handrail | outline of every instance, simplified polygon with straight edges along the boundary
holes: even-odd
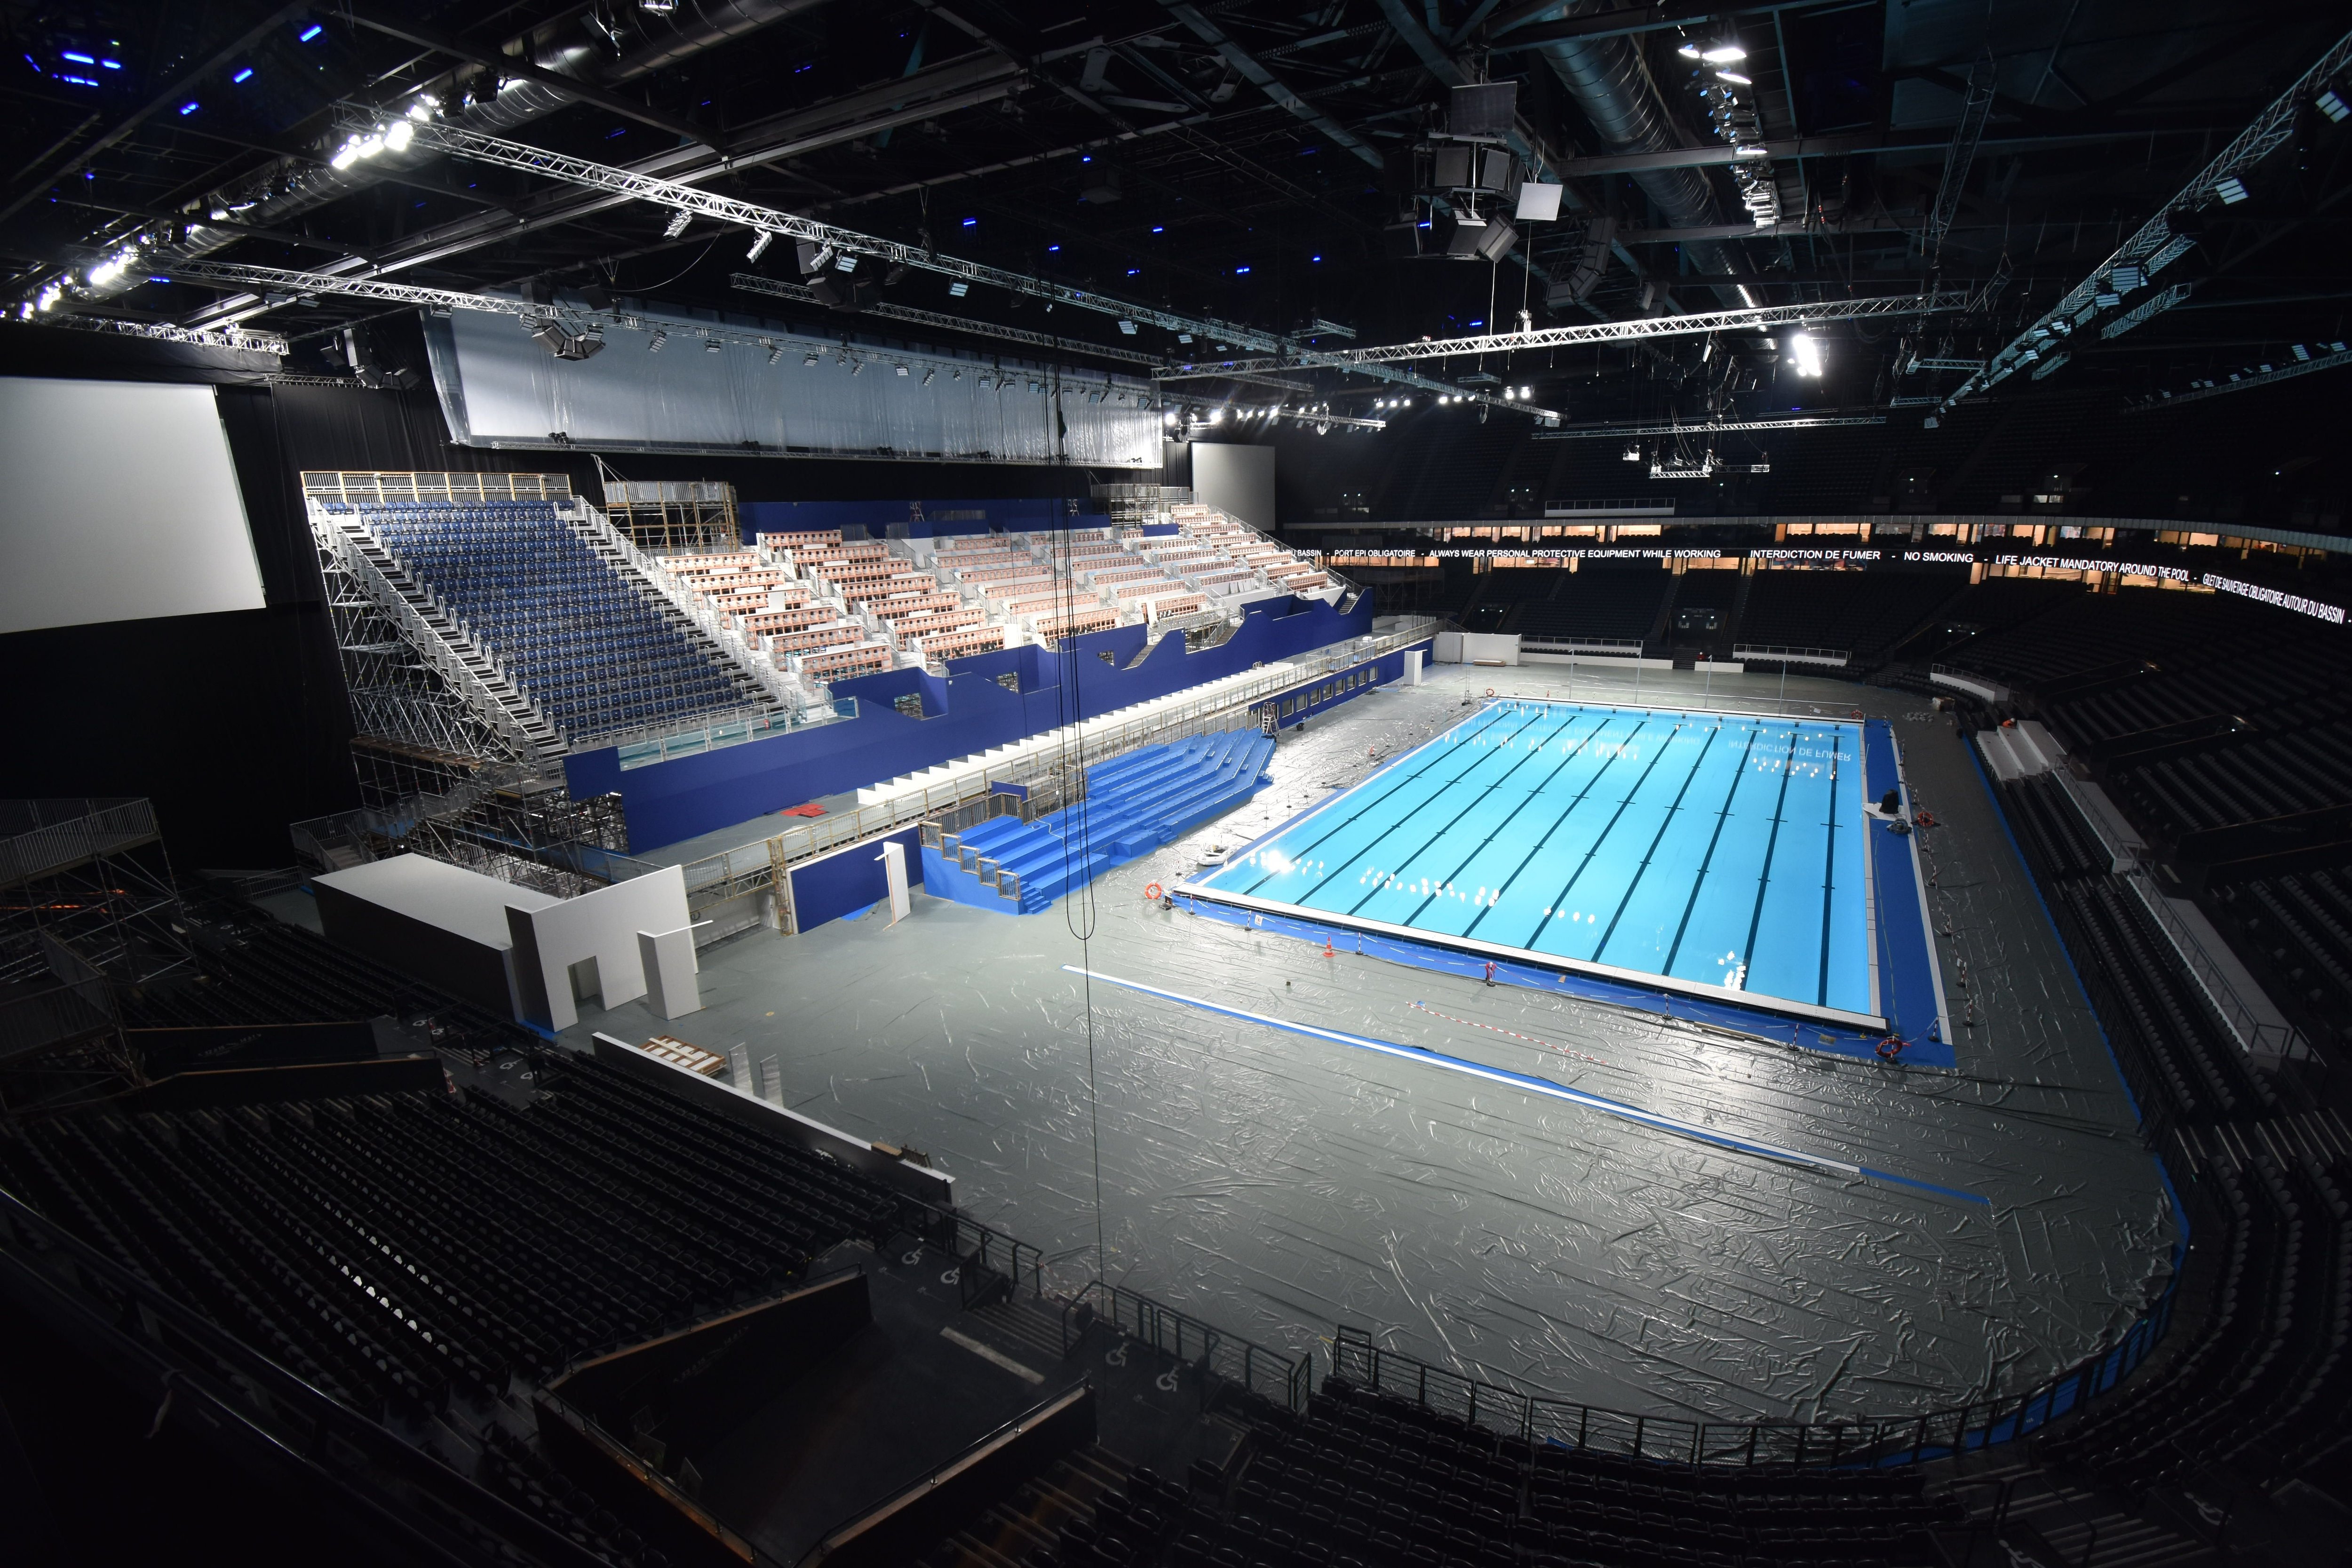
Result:
[[[832,1543],[852,1527],[880,1513],[900,1500],[910,1497],[983,1452],[1025,1432],[1030,1426],[1066,1406],[1075,1397],[1089,1391],[1090,1384],[1084,1378],[1047,1395],[973,1441],[949,1458],[879,1492],[841,1517],[795,1560],[795,1568],[821,1560]]]
[[[562,749],[562,734],[538,710],[520,686],[513,687],[518,698],[548,730],[554,746],[543,746],[489,689],[478,675],[366,556],[352,529],[363,527],[354,516],[350,528],[331,520],[322,510],[313,510],[314,532],[334,557],[339,567],[357,584],[381,612],[390,616],[404,637],[436,672],[467,701],[470,708],[528,758],[543,756]]]
[[[700,629],[730,661],[753,680],[777,707],[794,711],[807,706],[787,684],[772,661],[762,661],[745,640],[664,568],[611,524],[601,510],[584,500],[574,500],[579,521],[601,542],[615,550],[642,577]]]
[[[1364,1330],[1340,1325],[1331,1341],[1332,1376],[1353,1384],[1412,1399],[1414,1403],[1538,1444],[1695,1468],[1873,1466],[1908,1464],[2015,1440],[2110,1390],[2139,1365],[2169,1326],[2179,1277],[2176,1270],[2156,1305],[2107,1347],[2014,1396],[1966,1404],[1914,1416],[1786,1422],[1717,1422],[1633,1414],[1509,1390],[1375,1344]]]
[[[447,1556],[451,1534],[503,1559],[539,1563],[550,1568],[598,1568],[601,1558],[363,1416],[119,1265],[5,1190],[0,1188],[0,1288],[14,1275],[22,1305],[28,1288],[62,1300],[78,1317],[117,1337],[125,1350],[157,1366],[163,1389],[196,1405],[195,1418],[261,1442],[283,1461],[322,1475],[374,1514],[378,1527],[438,1559]],[[68,1268],[41,1268],[35,1256],[60,1255]]]
[[[98,798],[82,800],[83,811],[76,816],[37,826],[0,839],[0,887],[12,886],[38,877],[62,866],[136,845],[157,837],[158,830],[152,803],[145,797]]]
[[[1852,652],[1846,649],[1776,645],[1735,644],[1732,654],[1735,659],[1753,659],[1768,661],[1818,663],[1843,667],[1852,661]]]
[[[2310,1057],[2309,1044],[2298,1027],[2283,1019],[2268,1023],[2241,997],[2230,979],[2196,933],[2176,914],[2145,867],[2135,863],[2121,875],[2163,932],[2190,974],[2244,1051],[2251,1056],[2274,1056],[2280,1059],[2301,1060]]]
[[[1061,1314],[1063,1352],[1066,1359],[1076,1339],[1095,1320],[1108,1322],[1114,1330],[1202,1371],[1295,1411],[1304,1409],[1311,1391],[1312,1355],[1292,1356],[1223,1332],[1139,1293],[1094,1279],[1064,1300]],[[1202,1409],[1209,1405],[1214,1387],[1205,1379],[1200,1391]]]

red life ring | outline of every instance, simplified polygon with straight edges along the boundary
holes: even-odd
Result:
[[[1156,881],[1148,884],[1143,892],[1148,901],[1160,901],[1164,896],[1162,886]]]
[[[1490,699],[1497,695],[1496,689],[1493,688],[1487,688],[1485,694]]]
[[[1851,718],[1855,721],[1864,721],[1866,717],[1865,711],[1857,708],[1851,710]]]
[[[1895,1062],[1908,1043],[1897,1036],[1890,1034],[1880,1040],[1874,1047],[1876,1055],[1882,1059]]]

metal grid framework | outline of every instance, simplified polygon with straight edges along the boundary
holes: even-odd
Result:
[[[1187,372],[1256,372],[1278,368],[1331,368],[1370,371],[1372,367],[1412,361],[1807,324],[1818,321],[1958,312],[1975,309],[1981,296],[1968,289],[1938,289],[1924,294],[1787,304],[1590,322],[1535,330],[1338,350],[1305,350],[1283,359],[1262,358],[1186,364],[1176,368]],[[1541,413],[1524,403],[1509,402],[1498,405]]]
[[[26,319],[33,324],[192,345],[259,353],[283,357],[289,353],[289,342],[280,334],[248,331],[237,326],[202,329],[183,327],[165,322],[149,322],[58,312],[51,312]]]
[[[883,301],[862,308],[858,314],[883,317],[936,329],[993,338],[1054,351],[1075,352],[1151,367],[1163,363],[1162,357],[1143,352],[1105,345]],[[807,285],[746,273],[731,274],[730,285],[743,291],[761,293],[804,304],[819,303]]]
[[[520,761],[532,748],[480,712],[415,648],[330,542],[320,542],[320,563],[357,733],[470,759]]]
[[[1649,435],[1704,437],[1725,433],[1836,427],[1884,426],[1887,421],[1885,415],[1851,415],[1702,422],[1612,423],[1536,432],[1536,439],[1559,440]]]
[[[2352,363],[2352,349],[2330,351],[2269,370],[2241,375],[2223,382],[2211,382],[2178,394],[2167,394],[2131,405],[2128,412],[2140,412],[2249,390]]]
[[[2063,340],[2097,315],[2099,295],[2109,291],[2108,279],[2118,266],[2137,265],[2152,274],[2152,260],[2177,240],[2171,216],[2179,212],[2195,213],[2224,202],[2222,184],[2239,178],[2287,142],[2305,107],[2330,79],[2352,63],[2352,33],[2347,33],[2190,181],[2077,285],[1941,401],[1939,412],[1948,411],[1965,399],[1986,391],[2042,357],[2044,345]],[[2143,305],[2133,311],[2134,325],[2156,312]],[[2159,297],[2174,304],[2186,291],[2175,289]]]
[[[845,253],[1047,300],[1124,320],[1213,338],[1277,356],[1291,364],[1325,364],[1325,356],[1292,338],[1215,319],[1182,315],[970,261],[665,180],[429,120],[414,122],[414,145],[507,167],[797,240],[806,240]],[[1351,364],[1333,360],[1328,367],[1350,370],[1404,384],[1538,416],[1553,412],[1426,378],[1381,363]],[[377,117],[355,105],[342,104],[337,110],[337,128],[353,132],[373,129]]]

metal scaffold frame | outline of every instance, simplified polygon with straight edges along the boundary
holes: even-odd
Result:
[[[412,145],[512,169],[795,240],[806,240],[839,255],[867,258],[1054,301],[1126,321],[1203,336],[1278,356],[1290,364],[1323,364],[1325,356],[1294,338],[1217,319],[1186,316],[824,223],[696,187],[510,141],[432,119],[413,121]],[[1328,365],[1537,416],[1553,412],[1377,363],[1357,366],[1332,360]],[[379,123],[376,113],[349,103],[336,106],[337,129],[364,135]]]

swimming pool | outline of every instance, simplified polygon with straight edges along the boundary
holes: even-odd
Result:
[[[1523,962],[1528,961],[1867,1027],[1882,1025],[1861,725],[1840,721],[1503,699],[1239,852],[1229,863],[1184,885],[1197,898]]]

